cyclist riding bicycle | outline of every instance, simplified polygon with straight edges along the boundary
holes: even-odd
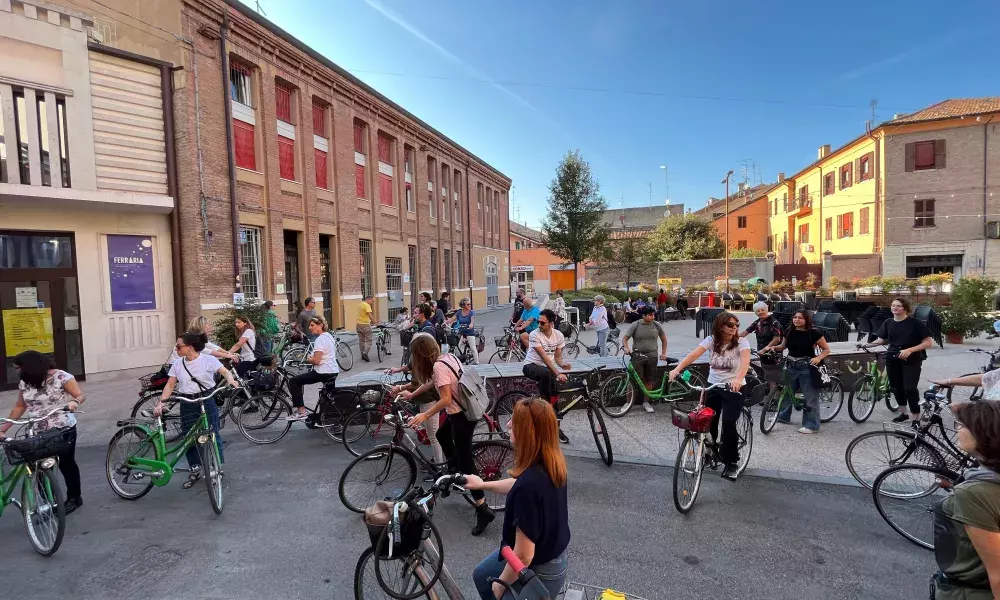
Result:
[[[567,381],[567,376],[559,368],[568,370],[572,366],[567,362],[563,362],[562,353],[565,343],[565,337],[554,326],[555,314],[551,309],[545,309],[539,313],[538,328],[529,335],[529,346],[522,371],[525,376],[537,383],[540,397],[548,400],[554,406],[558,400],[558,383]],[[560,428],[558,433],[561,443],[569,443],[569,439]]]
[[[533,299],[529,297],[524,297],[523,302],[524,308],[515,329],[519,334],[522,348],[528,348],[528,339],[531,333],[537,329],[539,325],[538,321],[539,319],[540,310]]]
[[[203,353],[207,339],[205,335],[187,332],[178,337],[175,348],[180,358],[172,364],[168,373],[169,378],[154,409],[154,415],[160,416],[164,408],[164,403],[176,392],[184,395],[195,396],[215,387],[215,375],[220,374],[226,379],[229,385],[235,388],[239,387],[239,383],[233,376],[215,357]],[[181,485],[183,489],[191,489],[201,477],[201,460],[198,447],[193,445],[187,450],[186,457],[190,468],[189,479]],[[217,403],[211,401],[202,403],[217,440],[220,461],[224,463],[223,446],[220,430],[220,421]],[[197,403],[182,402],[180,406],[181,425],[182,431],[186,433],[198,420],[201,413]]]
[[[770,311],[767,303],[761,301],[755,303],[752,307],[754,312],[758,318],[745,329],[740,335],[740,337],[745,337],[752,333],[756,333],[757,345],[759,351],[763,351],[769,347],[776,347],[781,343],[783,336],[782,326],[778,320]]]
[[[304,402],[304,385],[319,383],[325,384],[335,381],[339,372],[339,366],[335,357],[336,343],[333,337],[327,330],[325,319],[321,316],[314,316],[309,321],[308,325],[309,331],[315,338],[312,354],[305,361],[313,366],[313,370],[304,372],[290,379],[288,383],[289,390],[295,410],[285,418],[289,421],[298,421],[305,420],[308,415]]]
[[[789,385],[797,386],[804,396],[805,406],[803,413],[802,427],[797,431],[802,434],[811,434],[818,433],[820,426],[819,388],[823,386],[820,373],[816,368],[830,353],[830,349],[825,339],[819,331],[813,329],[811,316],[807,310],[797,310],[792,317],[792,322],[780,344],[772,347],[772,351],[780,355],[787,347],[789,359],[808,359],[808,364],[801,361],[794,362],[786,368]],[[777,418],[779,423],[790,424],[793,403],[785,403]],[[815,352],[818,347],[820,353]]]
[[[569,528],[566,461],[555,439],[558,425],[553,412],[542,399],[534,398],[516,402],[508,429],[515,454],[511,478],[487,482],[476,476],[467,475],[466,487],[471,490],[483,490],[506,495],[506,499],[501,546],[510,546],[521,561],[532,569],[554,599],[562,589],[568,573],[567,550],[571,536]],[[484,559],[473,571],[473,579],[481,599],[509,598],[501,584],[489,582],[493,577],[509,584],[517,580],[517,572],[501,558],[499,548]]]
[[[709,368],[708,383],[713,384],[726,383],[730,389],[718,388],[710,390],[705,397],[705,404],[716,412],[711,424],[712,435],[717,444],[720,418],[722,423],[722,460],[726,464],[721,477],[734,482],[738,476],[740,458],[739,453],[737,424],[743,408],[743,397],[739,392],[746,382],[745,377],[749,369],[751,355],[749,342],[738,335],[740,320],[733,314],[725,310],[715,318],[712,329],[712,335],[706,338],[668,374],[672,382],[689,366],[705,353],[709,351]]]
[[[471,307],[471,301],[467,298],[462,298],[459,302],[459,308],[449,320],[447,321],[449,325],[454,325],[457,329],[460,337],[466,337],[469,346],[473,356],[473,364],[479,364],[478,341],[474,326],[475,320],[475,312]]]
[[[920,394],[918,388],[922,363],[926,358],[926,349],[932,347],[934,342],[928,327],[922,321],[910,316],[911,308],[910,303],[902,298],[894,298],[890,307],[894,319],[887,319],[876,334],[877,339],[867,344],[858,344],[859,347],[870,347],[888,343],[889,353],[886,360],[886,369],[890,386],[899,405],[899,413],[892,422],[901,423],[907,420],[906,408],[909,407],[911,423],[917,424],[920,419]]]
[[[640,311],[641,319],[634,322],[628,326],[622,339],[622,347],[626,354],[631,354],[631,360],[644,385],[648,389],[654,389],[658,360],[666,361],[667,339],[664,329],[655,319],[655,309],[648,305]],[[643,407],[647,413],[654,413],[654,408],[644,395]],[[634,339],[634,350],[629,348],[629,339]],[[658,340],[660,343],[658,352]]]

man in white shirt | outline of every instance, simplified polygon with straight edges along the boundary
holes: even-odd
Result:
[[[538,328],[528,335],[528,350],[525,357],[525,363],[522,371],[525,376],[535,381],[539,388],[540,397],[548,399],[554,406],[558,400],[557,382],[566,382],[567,377],[559,368],[568,370],[572,366],[567,362],[563,362],[562,351],[565,346],[564,335],[554,327],[556,315],[550,308],[540,311],[538,319]],[[569,443],[568,437],[560,429],[559,435],[561,443]]]

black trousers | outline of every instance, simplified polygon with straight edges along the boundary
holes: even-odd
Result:
[[[65,451],[57,456],[59,468],[64,478],[66,486],[66,499],[79,499],[81,496],[81,481],[79,468],[75,460],[75,450],[77,435],[77,429],[74,425],[65,435],[67,440],[71,442],[69,448]]]
[[[470,421],[461,414],[449,414],[438,431],[436,436],[448,461],[450,470],[457,473],[479,475],[474,459],[472,447],[473,436],[476,424]],[[471,492],[473,499],[478,500],[485,498],[483,490],[476,490]],[[433,418],[439,418],[436,414]]]
[[[558,395],[557,381],[555,375],[545,366],[532,363],[528,363],[524,365],[522,372],[525,376],[532,380],[538,385],[539,391],[539,396],[544,399],[550,400]]]
[[[908,405],[911,414],[918,414],[920,410],[920,397],[918,385],[921,373],[922,361],[916,361],[912,363],[898,359],[889,358],[886,362],[886,369],[891,389],[900,407]]]
[[[721,454],[723,462],[730,464],[739,464],[739,457],[737,423],[742,412],[743,398],[741,394],[719,389],[713,389],[708,392],[706,399],[706,406],[713,409],[716,413],[712,420],[711,431],[714,439],[718,440],[720,417],[722,426],[722,450]]]
[[[293,406],[297,408],[304,406],[303,393],[304,386],[316,383],[332,381],[336,379],[338,373],[318,373],[314,371],[311,371],[298,375],[289,380],[289,390],[292,397]]]
[[[234,370],[241,378],[245,378],[249,372],[256,369],[258,362],[257,360],[249,361],[242,360],[235,364]]]

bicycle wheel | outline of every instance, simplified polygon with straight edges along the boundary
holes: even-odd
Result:
[[[385,352],[384,342],[385,338],[381,335],[375,339],[375,343],[377,359],[377,362],[381,363],[383,355]]]
[[[181,426],[180,403],[169,403],[164,405],[164,411],[161,418],[164,429],[164,442],[170,444],[183,438],[184,432]],[[139,399],[132,409],[130,416],[134,419],[153,420],[153,411],[161,396],[161,392],[151,392]]]
[[[65,493],[61,485],[50,469],[38,468],[36,463],[36,470],[30,476],[26,475],[22,487],[21,505],[27,533],[34,550],[44,556],[50,556],[56,552],[60,546],[65,532]]]
[[[389,444],[395,435],[396,428],[384,422],[384,413],[379,407],[367,407],[355,411],[346,419],[343,429],[343,443],[348,452],[354,456],[360,456],[376,447]]]
[[[236,414],[236,421],[239,429],[245,438],[256,444],[270,444],[278,441],[285,436],[293,423],[285,418],[291,415],[293,408],[281,394],[273,392],[265,392],[253,396],[251,400],[239,407]]]
[[[902,463],[921,464],[944,467],[945,462],[940,452],[935,448],[909,434],[898,431],[871,431],[858,436],[850,442],[845,452],[845,462],[852,476],[866,488],[872,489],[875,480],[880,473],[887,469]]]
[[[631,379],[630,375],[627,371],[614,374],[606,379],[601,385],[598,397],[598,405],[605,414],[612,418],[620,418],[629,412],[633,406],[638,392],[634,383]]]
[[[874,389],[874,379],[870,376],[865,376],[858,380],[851,390],[848,402],[848,412],[851,419],[856,423],[863,423],[870,417],[874,409],[877,399]]]
[[[319,421],[322,431],[332,440],[336,442],[342,441],[347,418],[351,413],[344,412],[337,406],[333,399],[321,392],[320,399],[321,407],[319,413]],[[358,406],[360,402],[360,396],[354,406]]]
[[[887,387],[879,392],[884,395],[884,399],[887,409],[891,412],[897,412],[899,408],[899,404],[892,390],[888,386],[888,378],[883,379],[883,384]]]
[[[506,393],[498,399],[493,409],[492,419],[496,422],[498,427],[502,427],[501,423],[505,423],[512,414],[513,408],[517,402],[523,399],[531,398],[532,396],[526,392],[519,390],[514,390]]]
[[[610,357],[619,355],[620,346],[617,341],[607,341],[606,344],[606,356]]]
[[[207,439],[204,444],[199,444],[199,452],[202,463],[202,478],[205,480],[212,509],[217,515],[222,513],[224,504],[223,487],[223,466],[219,455],[218,440],[214,432],[208,432]]]
[[[360,557],[356,566],[354,582],[355,600],[387,600],[395,597],[386,593],[378,582],[375,572],[375,547],[369,547],[364,550]],[[427,584],[428,578],[422,569],[406,569],[402,561],[394,559],[377,559],[389,562],[399,563],[398,577],[393,577],[387,566],[382,569],[382,573],[392,589],[402,590],[406,593],[412,593],[418,586]],[[429,600],[430,596],[426,595],[422,596]]]
[[[739,437],[738,448],[740,459],[738,466],[737,476],[741,475],[748,465],[752,453],[753,443],[753,419],[751,411],[748,407],[744,407],[737,423],[737,432]]]
[[[934,550],[934,507],[942,500],[948,497],[959,477],[957,473],[945,468],[922,465],[903,464],[887,469],[875,479],[872,492],[874,502],[881,517],[897,532],[905,538],[919,546],[930,550]]]
[[[607,466],[611,466],[613,462],[613,451],[607,429],[600,411],[595,409],[592,404],[588,404],[587,409],[587,415],[590,426],[597,448],[602,460]]]
[[[579,355],[580,350],[578,343],[574,342],[567,342],[563,350],[564,356],[569,359],[576,359]]]
[[[510,477],[509,471],[514,465],[514,449],[512,444],[505,440],[488,440],[480,442],[474,442],[472,446],[475,464],[481,478],[485,481],[498,481]],[[487,492],[485,500],[488,506],[495,511],[501,511],[505,510],[506,495]]]
[[[977,401],[982,399],[983,395],[983,391],[979,386],[975,387],[955,386],[947,389],[946,396],[950,403],[955,403],[969,401]],[[977,375],[981,373],[967,373],[959,377],[967,377],[971,375]]]
[[[491,364],[495,364],[507,362],[507,357],[509,353],[509,350],[502,348],[494,352],[491,356],[487,362]]]
[[[820,417],[821,422],[828,422],[835,418],[839,413],[843,405],[844,395],[843,388],[838,377],[832,377],[830,383],[819,390]]]
[[[409,347],[405,347],[403,351],[401,359],[401,366],[407,366],[410,361],[410,351]]]
[[[348,371],[353,367],[354,361],[354,357],[353,352],[347,344],[343,342],[338,342],[335,353],[336,355],[336,360],[338,365],[342,371]]]
[[[439,532],[432,520],[418,510],[407,511],[407,518],[419,519],[423,528],[423,533],[426,537],[418,548],[395,560],[376,559],[374,563],[376,579],[381,589],[397,600],[413,600],[429,592],[437,582],[444,568],[443,543]],[[389,528],[385,527],[382,532],[375,546],[374,553],[376,557],[387,555],[389,546]],[[433,544],[438,550],[435,560],[424,550],[424,544]],[[423,573],[423,577],[412,576],[418,569]],[[392,583],[403,583],[398,590]]]
[[[759,425],[761,433],[768,434],[772,431],[777,422],[779,413],[782,407],[784,394],[782,386],[774,386],[771,392],[762,404],[760,423]]]
[[[702,478],[704,454],[702,436],[685,433],[684,440],[680,445],[674,467],[673,482],[673,498],[675,507],[680,513],[685,514],[692,508],[699,491]]]
[[[354,459],[343,472],[338,485],[339,496],[345,507],[354,512],[361,513],[378,500],[398,500],[415,484],[417,472],[416,462],[412,455],[404,449],[392,446],[380,446]]]
[[[117,496],[127,500],[136,500],[147,494],[154,486],[149,470],[145,468],[134,469],[126,465],[129,459],[135,458],[158,459],[155,447],[150,436],[143,428],[133,425],[126,425],[117,431],[110,441],[106,456],[106,474],[109,485]]]

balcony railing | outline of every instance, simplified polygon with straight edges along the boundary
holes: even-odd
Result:
[[[22,87],[0,82],[0,151],[0,183],[58,187],[70,187],[70,172],[66,120],[66,97],[53,92]],[[54,158],[58,161],[59,169],[52,169],[52,163]]]
[[[806,212],[812,210],[812,202],[811,198],[805,197],[794,198],[790,203],[790,212]]]

